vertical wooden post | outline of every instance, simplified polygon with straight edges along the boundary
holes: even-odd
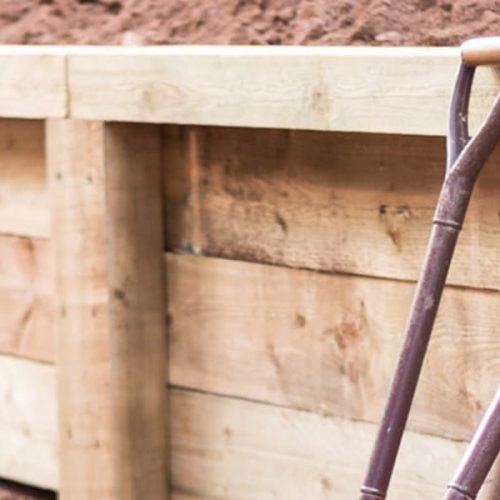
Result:
[[[61,476],[60,494],[63,500],[161,500],[167,498],[166,365],[166,338],[164,316],[164,277],[160,132],[158,126],[69,120],[54,120],[47,123],[47,155],[52,201],[52,240],[56,278],[56,311],[58,338],[57,354]]]

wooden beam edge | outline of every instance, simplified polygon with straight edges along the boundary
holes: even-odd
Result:
[[[0,51],[0,65],[2,69],[0,76],[0,118],[44,119],[49,118],[62,118],[68,115],[67,56],[45,47],[23,47],[1,46]]]
[[[0,117],[69,117],[98,120],[316,130],[428,135],[444,135],[449,97],[459,59],[459,49],[451,47],[265,47],[239,46],[58,47],[0,46],[0,63],[10,63],[10,76],[0,93]],[[486,112],[498,88],[499,76],[490,68],[481,68],[475,85],[477,97],[473,101],[471,116],[473,127]],[[49,75],[57,80],[57,85],[35,85],[40,79],[44,80]],[[29,99],[12,100],[14,90],[23,97],[25,92]],[[36,71],[32,69],[34,60],[40,65]],[[241,102],[245,102],[245,112],[241,113]],[[56,95],[44,97],[50,91]],[[24,85],[18,87],[22,76]],[[57,61],[57,72],[52,66]]]

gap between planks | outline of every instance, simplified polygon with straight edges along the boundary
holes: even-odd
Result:
[[[169,299],[171,382],[179,385],[323,412],[339,413],[349,418],[372,421],[377,420],[392,372],[414,287],[411,283],[313,272],[268,265],[194,256],[166,254]],[[496,309],[497,292],[447,287],[436,323],[429,353],[417,395],[414,428],[456,439],[467,439],[493,393],[498,365],[495,360],[498,351]],[[0,275],[0,300],[11,314],[2,316],[0,351],[53,363],[54,334],[48,278],[48,259],[46,241],[39,247],[25,244],[23,239],[0,237],[0,252],[3,263],[10,263]],[[21,320],[33,308],[29,321],[19,337]],[[37,287],[20,293],[27,283],[38,283]],[[33,258],[26,249],[38,249]]]

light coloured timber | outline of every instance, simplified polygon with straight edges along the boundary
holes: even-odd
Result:
[[[46,185],[44,139],[44,125],[42,121],[11,119],[0,120],[0,234],[12,234],[35,237],[48,237],[49,231],[49,214]],[[0,95],[2,91],[0,83]]]
[[[398,337],[402,332],[414,285],[351,277],[329,276],[306,272],[212,259],[168,256],[170,311],[172,326],[171,372],[176,383],[272,401],[287,405],[312,408],[358,418],[376,419],[384,399],[385,389],[398,348]],[[496,310],[497,294],[468,290],[447,289],[441,315],[436,327],[435,341],[445,343],[439,350],[431,349],[431,358],[424,374],[425,392],[416,398],[420,413],[414,424],[425,431],[466,439],[476,424],[495,387],[495,358],[497,350],[495,318],[489,311]],[[3,284],[0,288],[0,301],[2,305],[0,350],[53,363],[53,331],[50,312],[48,243],[14,238],[2,238],[0,242],[0,266]],[[328,362],[336,338],[316,338],[315,329],[332,329],[330,323],[342,325],[337,330],[339,341],[364,321],[369,323],[361,329],[389,330],[389,338],[376,339],[384,346],[384,352],[378,352],[387,367],[377,375],[380,384],[370,388],[370,400],[366,401],[366,392],[353,378],[357,374],[341,372],[365,366],[363,354],[357,345],[345,360],[341,350]],[[283,385],[263,343],[270,333],[274,333],[271,340],[284,345],[288,337],[294,356],[285,355],[284,377],[286,382],[287,366],[301,366],[308,374],[318,361],[319,373],[310,374],[310,380],[304,387],[300,378]],[[319,290],[326,296],[324,309],[319,298],[312,302],[306,329],[313,336],[300,337],[301,324],[307,320],[301,311],[308,289]],[[357,318],[356,302],[360,300],[374,304],[367,319]],[[271,290],[273,302],[268,307],[266,297],[254,296],[259,288]],[[276,301],[284,316],[274,319],[272,308]],[[379,310],[376,303],[383,296],[388,309]],[[264,379],[260,383],[254,381],[253,369]],[[451,359],[441,368],[439,362],[451,353]],[[336,376],[325,385],[321,380],[330,378],[330,369]],[[209,333],[207,340],[199,336],[200,329]],[[243,343],[237,350],[231,348],[232,342]],[[371,376],[369,372],[361,376],[362,384]],[[353,322],[345,324],[342,316],[349,316]],[[320,363],[323,355],[328,358],[326,366]],[[475,308],[483,313],[474,319]],[[452,333],[458,331],[456,346]],[[260,320],[254,324],[254,310]],[[251,329],[255,337],[246,338]],[[248,304],[246,311],[238,303]],[[275,298],[274,289],[282,290]],[[442,394],[448,403],[442,405]],[[235,307],[241,316],[235,317]]]
[[[417,279],[427,243],[438,194],[443,180],[445,167],[445,141],[440,138],[370,134],[353,134],[276,130],[257,130],[230,128],[166,127],[165,150],[166,233],[169,248],[214,256],[320,270],[411,280]],[[453,261],[448,282],[460,286],[500,289],[500,267],[498,261],[500,242],[500,148],[498,148],[479,177]]]
[[[89,119],[117,120],[166,123],[393,133],[402,134],[445,135],[448,103],[460,57],[458,48],[282,47],[216,47],[96,48],[68,53],[68,73],[72,116]],[[498,76],[490,67],[478,72],[476,97],[471,105],[471,119],[475,127],[500,88]]]
[[[49,47],[11,46],[5,45],[0,48],[0,117],[27,118],[55,118],[67,116],[67,102],[66,59],[64,54]]]
[[[215,396],[174,390],[171,396],[172,418],[172,478],[174,491],[181,494],[173,499],[212,499],[225,500],[258,499],[302,500],[337,499],[357,499],[377,426],[341,419],[324,417],[315,414]],[[434,500],[441,497],[463,453],[464,444],[412,433],[406,433],[393,478],[388,498],[396,500]]]
[[[444,135],[449,97],[460,58],[459,48],[281,47],[160,46],[156,47],[27,47],[5,46],[0,49],[0,61],[5,69],[1,81],[0,116],[21,117],[72,117],[89,119],[250,127],[351,131],[430,135]],[[499,88],[499,78],[494,68],[481,68],[478,72],[471,109],[471,121],[475,129],[488,109]]]
[[[57,434],[57,406],[54,367],[47,365],[0,354],[0,477],[44,488],[57,489],[59,484]]]
[[[159,499],[167,497],[167,445],[165,380],[167,367],[164,310],[163,247],[161,201],[160,136],[158,128],[146,125],[116,124],[89,121],[53,120],[48,123],[47,141],[52,203],[52,228],[56,282],[56,305],[58,388],[61,482],[61,498],[74,500],[94,498],[105,500]]]
[[[45,240],[4,236],[0,236],[0,352],[35,359],[41,361],[53,362],[54,356],[54,335],[53,324],[51,263],[49,243]]]
[[[331,275],[227,260],[168,254],[168,306],[170,325],[170,384],[365,421],[379,422],[402,341],[402,335],[414,288],[414,284],[358,277]],[[500,378],[500,339],[498,313],[499,293],[455,288],[446,288],[444,294],[410,418],[409,428],[430,434],[464,440],[469,440],[495,392]]]
[[[307,498],[351,498],[359,485],[375,431],[373,425],[221,397],[171,390],[173,499],[215,498],[300,498],[307,491]],[[57,432],[55,367],[0,355],[0,423],[3,445],[0,449],[0,474],[4,477],[51,489],[58,490],[57,463]],[[407,488],[411,498],[436,498],[450,476],[464,449],[465,444],[408,432],[394,478],[392,498],[403,498],[399,493]],[[416,496],[416,491],[422,491],[423,497]]]
[[[480,500],[482,500],[481,495],[488,497],[489,496],[494,499],[500,497],[500,455],[498,455],[496,460],[492,467],[488,476],[483,484],[481,491]]]

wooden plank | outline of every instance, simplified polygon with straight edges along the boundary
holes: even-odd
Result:
[[[106,225],[108,241],[108,278],[111,297],[109,313],[112,344],[115,423],[118,436],[115,452],[118,489],[117,500],[149,500],[166,499],[168,490],[167,463],[167,427],[165,423],[167,408],[165,381],[167,370],[167,350],[165,316],[165,285],[163,251],[164,247],[162,208],[162,182],[160,132],[159,127],[127,124],[108,124],[105,129],[106,185],[107,206]]]
[[[58,51],[42,47],[16,46],[2,46],[0,50],[0,66],[2,70],[0,74],[0,117],[31,118],[64,117],[67,113],[67,98],[65,59],[64,55]]]
[[[59,484],[58,471],[57,436],[57,408],[55,390],[55,378],[54,367],[26,360],[15,358],[0,354],[0,476],[9,479],[45,488],[57,489]]]
[[[93,48],[68,54],[69,82],[72,116],[89,119],[117,120],[164,123],[395,133],[402,134],[445,135],[449,97],[460,58],[458,49],[446,48],[296,47],[177,47],[129,48]],[[491,68],[483,68],[478,72],[476,97],[471,107],[472,122],[476,123],[484,114],[498,90],[498,77]]]
[[[57,336],[60,463],[60,489],[62,498],[112,498],[114,487],[112,447],[113,429],[111,386],[111,353],[109,334],[108,300],[106,281],[105,234],[101,226],[105,211],[102,141],[102,125],[98,123],[75,123],[71,121],[49,121],[46,128],[48,165],[53,224],[52,238],[56,279],[55,294],[55,324]]]
[[[261,493],[256,498],[298,498],[305,490],[313,493],[302,498],[345,498],[333,494],[338,491],[354,492],[360,481],[374,435],[375,426],[260,404],[175,390],[171,399],[174,491],[172,498],[178,500],[197,498],[240,498],[241,493]],[[0,451],[0,474],[4,477],[51,489],[58,489],[56,434],[57,430],[55,380],[54,367],[0,354],[0,428],[2,436]],[[411,498],[429,498],[413,496],[417,488],[436,499],[438,488],[443,488],[462,452],[465,444],[409,433],[406,438],[396,474],[393,494],[409,486]]]
[[[52,326],[52,310],[51,265],[49,243],[45,240],[0,236],[0,352],[26,357],[42,361],[54,362],[54,334]]]
[[[386,397],[388,386],[400,348],[402,334],[414,287],[408,283],[357,277],[320,274],[314,272],[200,257],[167,255],[170,334],[170,382],[175,385],[365,421],[378,422]],[[455,439],[468,440],[496,390],[500,376],[499,351],[498,293],[454,288],[446,288],[410,419],[410,429]]]
[[[48,159],[51,187],[55,273],[56,277],[56,324],[58,332],[58,391],[60,414],[59,434],[61,446],[61,497],[73,500],[95,498],[106,500],[151,499],[166,498],[167,494],[166,394],[164,388],[166,372],[166,342],[164,312],[163,248],[161,226],[160,134],[157,127],[65,120],[48,123]]]
[[[482,488],[480,491],[480,499],[487,498],[489,497],[493,499],[500,497],[500,455],[499,455],[490,471],[490,472],[484,483]]]
[[[327,417],[304,412],[209,395],[178,391],[173,391],[171,398],[172,414],[172,477],[174,490],[179,492],[178,500],[201,498],[236,500],[252,498],[265,499],[346,499],[357,498],[376,429],[374,425]],[[393,478],[389,498],[424,500],[440,498],[444,492],[464,449],[464,444],[409,432],[405,438]]]
[[[443,139],[405,136],[238,129],[232,128],[167,127],[165,145],[167,240],[170,249],[228,258],[263,262],[311,269],[412,280],[417,278],[431,226],[436,201],[444,175],[445,145]],[[500,268],[497,264],[500,245],[500,148],[482,172],[476,187],[452,265],[449,282],[457,285],[500,289]]]
[[[2,72],[0,80],[0,117],[57,118],[69,116],[90,119],[253,127],[373,132],[430,135],[444,135],[449,97],[459,59],[457,48],[333,47],[47,47],[5,46],[0,49]],[[471,110],[471,119],[474,129],[487,110],[498,90],[499,77],[490,67],[478,70]],[[244,113],[240,104],[245,102]]]
[[[13,234],[36,237],[48,237],[49,229],[49,214],[46,187],[44,149],[44,126],[42,121],[26,120],[0,120],[0,233]]]

